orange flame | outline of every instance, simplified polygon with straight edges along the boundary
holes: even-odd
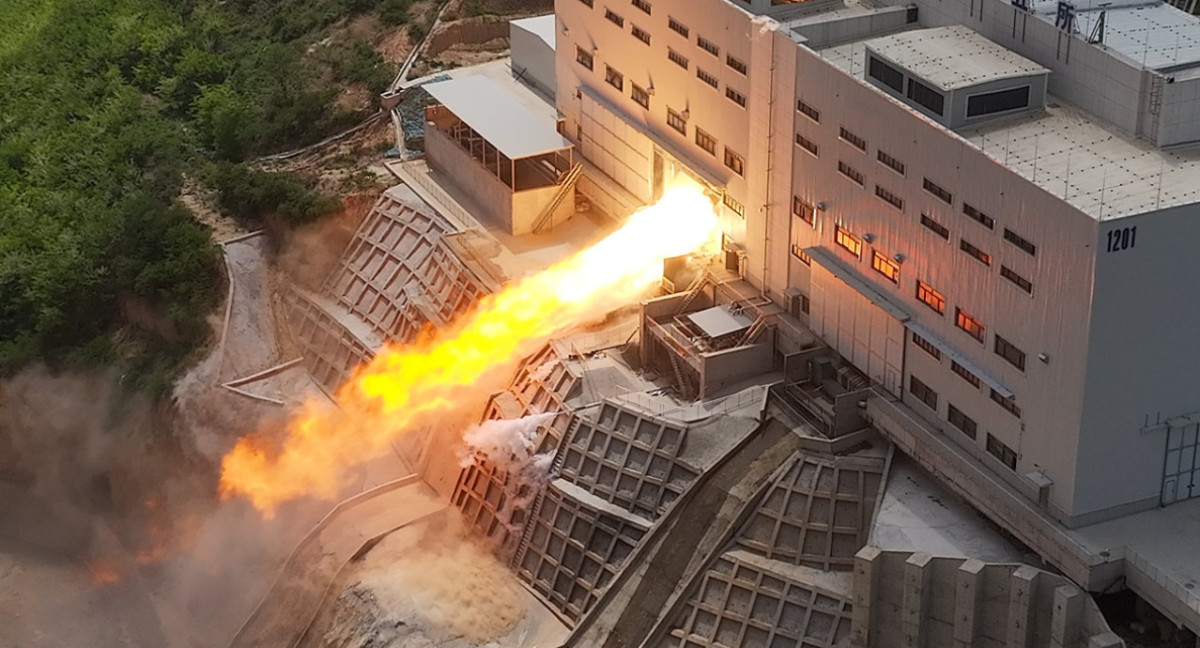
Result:
[[[115,566],[105,561],[95,559],[86,562],[88,568],[94,585],[105,585],[114,583],[120,581],[120,576]]]
[[[305,495],[333,498],[341,485],[345,470],[387,452],[390,441],[407,431],[433,422],[456,408],[463,389],[497,376],[554,336],[633,301],[661,277],[663,259],[693,252],[716,241],[717,219],[710,202],[693,182],[672,187],[659,202],[634,214],[627,224],[595,245],[562,262],[482,299],[476,310],[445,328],[407,346],[387,347],[336,391],[340,411],[334,412],[308,404],[288,422],[287,437],[274,449],[251,437],[243,437],[223,459],[220,489],[223,497],[245,496],[268,518],[281,502]]]

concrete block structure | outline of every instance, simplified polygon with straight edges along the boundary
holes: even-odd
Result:
[[[424,325],[442,326],[474,304],[486,290],[450,250],[443,237],[454,229],[443,219],[420,206],[422,202],[404,186],[385,192],[368,213],[330,275],[316,295],[294,286],[286,298],[288,318],[310,374],[328,392],[334,391],[351,370],[372,358],[385,341],[412,341]]]

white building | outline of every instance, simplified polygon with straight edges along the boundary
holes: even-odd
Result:
[[[960,489],[968,499],[1068,574],[1093,586],[1112,572],[1113,554],[1068,531],[1200,495],[1200,460],[1196,452],[1200,407],[1200,311],[1190,299],[1200,288],[1189,254],[1200,239],[1200,150],[1188,144],[1200,142],[1200,21],[1166,4],[1013,2],[998,0],[921,0],[903,5],[850,0],[557,0],[556,86],[561,130],[605,180],[580,185],[601,208],[654,199],[676,170],[703,180],[724,203],[726,244],[741,274],[877,383],[880,400],[867,405],[868,414],[889,437]],[[1022,503],[1001,506],[1004,497],[965,484],[999,484]],[[932,452],[937,438],[955,444],[946,452]],[[781,337],[778,355],[794,352]]]

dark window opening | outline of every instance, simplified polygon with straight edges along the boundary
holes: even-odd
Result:
[[[1029,106],[1030,86],[1023,86],[1018,88],[976,95],[967,98],[967,117],[975,117],[1025,108]]]

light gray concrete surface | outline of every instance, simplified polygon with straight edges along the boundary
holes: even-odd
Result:
[[[993,525],[901,453],[895,453],[870,536],[870,543],[886,550],[922,551],[938,556],[971,558],[994,562],[1019,562],[1022,558],[1021,550],[1003,537]]]

